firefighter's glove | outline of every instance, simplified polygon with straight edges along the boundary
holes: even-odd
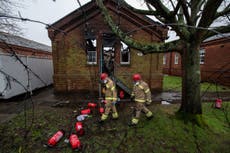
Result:
[[[150,105],[152,101],[148,99],[146,101],[146,105]]]
[[[116,101],[114,101],[113,100],[112,105],[114,105],[118,102]]]

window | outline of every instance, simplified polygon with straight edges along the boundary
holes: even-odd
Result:
[[[87,56],[87,64],[93,64],[91,65],[96,64],[97,64],[97,59],[96,44],[96,40],[94,39],[87,39],[86,42]]]
[[[166,61],[167,57],[165,53],[163,56],[163,64],[166,65]]]
[[[205,62],[205,51],[206,50],[202,49],[198,52],[200,52],[200,64],[204,64]]]
[[[97,64],[97,55],[96,51],[87,51],[88,55],[87,56],[87,63],[90,64]]]
[[[177,53],[175,53],[174,62],[174,64],[178,64],[179,62],[179,54]]]
[[[130,49],[129,48],[125,43],[121,42],[121,46],[120,59],[120,63],[123,64],[130,64]]]

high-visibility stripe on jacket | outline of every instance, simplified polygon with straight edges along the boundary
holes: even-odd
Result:
[[[107,79],[108,81],[105,86],[106,87],[105,94],[105,100],[116,101],[117,99],[117,93],[115,83],[109,78]]]
[[[134,85],[133,88],[132,94],[130,94],[136,98],[134,100],[137,102],[141,102],[143,103],[147,101],[151,101],[151,92],[147,83],[141,80],[140,82],[139,80],[139,83]]]

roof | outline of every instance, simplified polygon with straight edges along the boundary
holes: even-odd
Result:
[[[64,31],[68,33],[68,32],[77,27],[83,24],[89,20],[94,18],[97,15],[101,13],[99,8],[96,3],[95,0],[91,0],[91,1],[87,3],[81,7],[68,14],[59,20],[54,23],[48,28],[49,32],[49,36],[50,38],[54,35],[61,31]],[[117,0],[106,0],[104,5],[107,5],[109,10],[113,11],[115,13],[119,13],[119,15],[124,17],[132,23],[137,25],[137,27],[144,27],[143,30],[148,30],[148,32],[152,32],[156,34],[158,37],[162,37],[162,33],[161,29],[162,30],[168,29],[160,23],[153,20],[147,16],[145,15],[141,15],[133,12],[129,9],[123,5],[119,6],[119,11],[126,11],[125,13],[121,13],[117,12],[118,3]],[[150,25],[159,25],[157,26],[148,26]],[[59,28],[59,31],[54,31]],[[165,37],[168,35],[164,33]],[[52,27],[56,27],[53,30]],[[86,17],[85,13],[86,14],[88,15]]]
[[[208,38],[203,41],[203,42],[207,42],[220,39],[228,38],[229,40],[230,36],[230,33],[224,33],[222,34],[218,34]]]
[[[8,44],[19,46],[23,47],[30,48],[34,49],[48,52],[52,52],[52,50],[50,46],[43,44],[27,39],[23,38],[19,36],[13,35],[8,33],[2,32],[0,32],[0,42],[6,42]]]

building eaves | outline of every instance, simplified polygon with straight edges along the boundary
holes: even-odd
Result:
[[[226,33],[222,34],[218,34],[208,38],[203,41],[204,42],[214,41],[215,40],[227,38],[230,39],[230,33]]]
[[[45,51],[48,52],[52,52],[52,48],[50,46],[43,44],[27,39],[17,36],[3,32],[0,32],[0,42],[4,42],[8,44],[19,46],[23,47],[30,48],[37,50]]]
[[[72,19],[76,17],[83,14],[83,12],[84,12],[94,4],[91,0],[90,2],[87,3],[81,7],[80,7],[66,15],[60,19],[53,23],[52,24],[48,29],[52,29],[52,27],[60,29],[59,28],[61,29],[59,30],[63,30],[62,28],[67,22],[71,22]],[[67,19],[69,20],[66,20]]]
[[[86,14],[88,15],[93,12],[91,11],[97,12],[95,11],[100,9],[98,7],[96,4],[95,0],[91,0],[91,1],[87,3],[81,7],[70,13],[65,16],[52,24],[48,29],[53,32],[49,32],[49,34],[51,37],[59,32],[54,29],[52,31],[52,27],[55,27],[56,29],[62,30],[68,33],[69,30],[70,32],[72,28],[68,28],[71,26],[72,27],[80,26],[78,25],[83,24],[84,21],[80,22],[80,20],[85,20],[85,23],[89,18],[89,17],[83,15]],[[128,11],[130,15],[137,17],[134,19],[136,23],[138,20],[145,24],[141,25],[145,28],[142,29],[156,30],[153,32],[157,32],[159,30],[167,29],[167,27],[166,27],[160,23],[155,21],[149,17],[145,15],[138,14],[130,11],[127,7],[123,6],[119,8],[122,9]],[[109,3],[113,5],[118,5],[118,1],[116,0],[105,0],[105,6],[108,2]],[[75,24],[75,26],[73,26],[70,24]],[[116,12],[116,10],[111,9]],[[118,6],[114,7],[117,8],[117,7]]]

